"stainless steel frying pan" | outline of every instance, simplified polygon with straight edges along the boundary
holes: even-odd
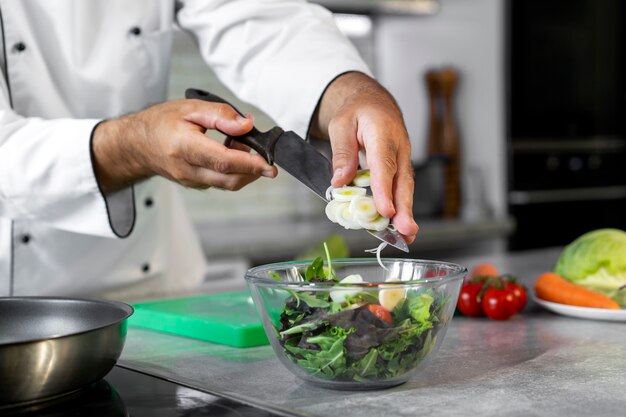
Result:
[[[124,345],[127,327],[126,319],[134,312],[131,306],[120,302],[80,299],[29,297],[0,298],[0,396],[0,409],[18,404],[28,404],[65,395],[80,389],[100,379],[108,373],[118,360]]]

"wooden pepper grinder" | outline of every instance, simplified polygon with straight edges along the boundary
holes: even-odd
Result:
[[[430,122],[428,144],[428,151],[430,156],[445,157],[446,163],[444,174],[444,187],[443,218],[455,218],[459,216],[461,201],[461,190],[460,183],[461,161],[460,143],[459,132],[454,112],[454,97],[458,85],[459,75],[456,69],[450,68],[444,68],[439,70],[428,71],[425,76],[429,92],[430,114]]]

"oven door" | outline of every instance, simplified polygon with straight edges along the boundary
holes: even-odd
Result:
[[[594,140],[565,142],[561,141],[537,140],[519,141],[514,144],[511,158],[510,189],[508,194],[509,212],[516,220],[517,225],[515,233],[509,238],[509,249],[517,250],[566,244],[587,231],[606,227],[626,229],[626,170],[624,164],[626,160],[626,140]]]
[[[509,239],[509,250],[521,250],[542,247],[566,245],[585,232],[601,228],[615,228],[626,230],[626,186],[604,187],[552,190],[518,191],[509,193],[510,202],[509,209],[511,214],[516,220],[516,231]]]

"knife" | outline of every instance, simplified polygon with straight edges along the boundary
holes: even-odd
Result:
[[[231,138],[250,147],[267,160],[268,164],[276,164],[298,180],[326,202],[326,192],[331,183],[332,175],[332,163],[320,152],[316,148],[292,131],[285,131],[277,126],[265,132],[260,132],[255,126],[248,133],[241,136],[228,136]],[[373,236],[405,252],[409,252],[406,242],[400,233],[388,227],[382,231],[366,230]],[[197,99],[211,102],[228,104],[243,116],[241,112],[221,97],[202,90],[189,88],[185,93],[186,99]]]

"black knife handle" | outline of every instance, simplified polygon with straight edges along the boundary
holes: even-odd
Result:
[[[250,132],[240,136],[227,136],[250,147],[265,159],[271,165],[274,161],[274,148],[278,139],[284,131],[279,127],[275,127],[266,132],[261,132],[254,126]],[[229,105],[242,116],[245,117],[242,113],[231,104],[222,98],[216,95],[206,91],[198,89],[188,88],[185,92],[186,99],[197,99],[215,103],[221,103]]]

